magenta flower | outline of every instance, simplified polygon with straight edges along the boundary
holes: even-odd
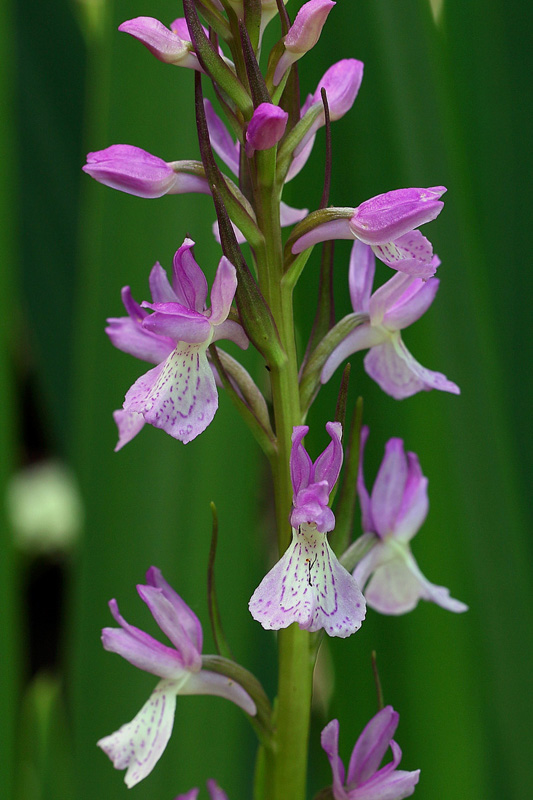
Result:
[[[345,358],[360,350],[370,349],[364,360],[365,370],[386,393],[397,399],[403,399],[423,390],[437,389],[457,394],[461,393],[456,384],[448,380],[443,374],[426,369],[418,363],[407,349],[401,337],[401,331],[421,317],[432,303],[439,285],[439,280],[433,277],[426,281],[398,272],[372,295],[372,288],[375,270],[375,257],[369,246],[357,241],[352,246],[349,275],[350,294],[354,313],[369,314],[369,320],[356,328],[335,348],[324,365],[321,376],[322,383],[326,383]],[[436,256],[432,262],[435,270],[440,262]]]
[[[114,733],[98,741],[98,746],[108,755],[116,769],[126,769],[125,782],[128,787],[134,786],[149,774],[163,753],[172,732],[177,694],[211,694],[229,699],[249,714],[256,715],[255,703],[241,686],[223,675],[202,669],[202,628],[198,618],[166,581],[158,569],[151,567],[147,573],[147,585],[137,585],[140,598],[145,602],[161,630],[169,639],[173,646],[164,645],[139,629],[127,623],[120,614],[115,599],[109,603],[112,615],[121,628],[103,628],[102,641],[105,649],[120,655],[136,667],[161,678],[147,702],[133,720]]]
[[[129,34],[141,42],[156,58],[165,63],[191,68],[196,70],[203,71],[193,50],[194,50],[187,27],[182,24],[185,20],[177,19],[171,26],[170,30],[157,19],[142,16],[124,22],[119,26],[118,30]]]
[[[447,190],[443,187],[434,187],[427,189],[414,188],[394,190],[370,199],[354,209],[351,217],[344,217],[321,224],[298,239],[292,247],[292,252],[296,254],[320,242],[332,239],[357,239],[371,246],[375,254],[388,266],[412,276],[426,279],[434,275],[436,267],[433,257],[432,244],[415,228],[436,218],[445,204],[438,199]]]
[[[405,455],[403,440],[396,438],[390,439],[386,446],[385,454],[370,496],[366,488],[363,473],[363,454],[369,431],[365,425],[361,433],[360,465],[357,488],[362,512],[362,526],[365,533],[375,533],[376,539],[372,548],[357,565],[353,574],[359,584],[365,588],[365,596],[369,606],[383,614],[398,615],[413,610],[420,599],[431,601],[450,611],[458,613],[466,611],[468,607],[463,603],[451,597],[447,588],[430,583],[421,572],[411,552],[410,542],[422,525],[428,513],[427,478],[423,476],[416,454],[409,452]]]
[[[261,103],[255,110],[248,126],[246,133],[246,156],[251,157],[255,150],[265,150],[274,146],[282,137],[285,131],[288,118],[288,113],[279,107],[271,103]]]
[[[332,0],[308,0],[299,10],[293,23],[284,39],[285,50],[277,64],[272,83],[277,86],[281,81],[288,68],[315,46],[319,38],[329,13],[335,4]]]
[[[177,194],[193,192],[210,193],[208,182],[203,178],[173,171],[172,164],[137,147],[130,145],[113,145],[103,150],[89,153],[87,157],[87,164],[81,168],[96,180],[105,185],[132,195],[150,199],[160,197],[166,194]]]
[[[218,408],[218,398],[213,373],[207,358],[207,349],[211,343],[222,338],[231,339],[244,349],[249,341],[238,323],[227,319],[237,286],[236,270],[225,256],[220,260],[211,291],[211,309],[206,311],[207,281],[192,252],[194,241],[186,238],[174,257],[172,286],[159,262],[153,267],[149,279],[153,302],[137,304],[131,295],[129,287],[123,287],[122,298],[129,317],[109,318],[106,333],[117,348],[141,359],[158,365],[136,381],[126,394],[122,410],[114,412],[119,431],[117,450],[132,439],[147,422],[186,444],[206,429]],[[145,308],[153,311],[149,315]]]
[[[386,706],[375,715],[366,726],[355,744],[351,756],[347,774],[338,753],[339,723],[335,718],[323,730],[321,736],[321,744],[329,759],[333,777],[332,789],[335,800],[401,800],[412,795],[418,782],[420,770],[408,771],[396,769],[401,760],[402,754],[400,747],[392,738],[398,725],[399,715],[391,706]],[[392,752],[393,760],[379,770],[379,766],[389,746]]]
[[[254,593],[249,604],[251,614],[266,629],[281,629],[296,621],[303,630],[316,631],[322,628],[331,636],[347,637],[359,629],[365,616],[365,601],[355,580],[340,564],[329,545],[326,534],[334,528],[335,520],[333,513],[328,506],[329,496],[338,478],[343,458],[341,442],[342,430],[339,422],[328,422],[326,428],[332,441],[313,464],[301,441],[309,430],[306,425],[293,428],[290,468],[294,495],[290,519],[293,530],[292,542],[283,556],[265,577]]]

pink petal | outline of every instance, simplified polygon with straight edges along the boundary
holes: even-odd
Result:
[[[145,425],[145,421],[142,415],[135,412],[128,412],[120,409],[113,412],[113,417],[118,428],[119,438],[114,450],[118,451],[135,437]]]
[[[392,438],[386,443],[385,454],[376,478],[371,495],[372,514],[376,527],[376,532],[382,537],[391,532],[402,502],[407,476],[408,468],[402,440],[397,438]]]
[[[391,330],[402,330],[418,320],[430,307],[434,299],[439,286],[439,279],[431,278],[426,281],[419,279],[414,279],[401,296],[393,305],[389,304],[384,316],[383,324]]]
[[[185,668],[192,671],[198,671],[201,667],[201,655],[182,624],[181,617],[177,609],[164,594],[162,589],[156,587],[139,585],[137,589],[141,598],[147,605],[158,626],[166,635],[175,647],[179,654]]]
[[[371,248],[358,240],[353,243],[350,257],[349,276],[349,285],[350,295],[353,311],[357,313],[367,313],[369,310],[369,303],[371,295],[375,272],[375,258]]]
[[[363,323],[357,327],[341,341],[341,342],[333,351],[326,361],[321,373],[321,383],[326,383],[344,360],[348,358],[354,353],[364,349],[375,348],[380,345],[386,340],[387,334],[383,329],[373,327],[368,323]]]
[[[399,722],[399,714],[390,706],[386,706],[377,713],[366,725],[358,739],[353,749],[348,769],[347,786],[348,790],[360,786],[377,772],[384,756],[389,747],[392,738]]]
[[[334,797],[338,800],[348,800],[348,795],[343,786],[344,782],[345,772],[343,764],[338,754],[339,730],[339,722],[335,719],[330,722],[323,730],[321,734],[321,746],[326,753],[332,769],[333,787]]]
[[[254,702],[245,690],[238,683],[224,675],[206,670],[201,670],[200,672],[192,674],[181,690],[179,694],[190,695],[208,695],[219,696],[227,699],[234,703],[252,716],[256,716],[257,710]]]
[[[364,359],[365,368],[369,376],[373,378],[384,391],[396,399],[403,399],[421,391],[427,391],[434,389],[460,394],[460,389],[452,382],[447,379],[443,374],[426,369],[416,361],[406,348],[399,333],[391,334],[390,340],[371,349]]]
[[[235,175],[239,176],[239,156],[240,148],[239,144],[234,142],[226,127],[220,118],[215,112],[212,104],[208,99],[204,99],[204,106],[208,127],[210,143],[215,151]]]
[[[148,586],[153,586],[162,590],[166,598],[175,608],[181,624],[198,651],[201,653],[203,641],[203,633],[201,623],[196,615],[164,578],[161,571],[158,568],[151,566],[146,574],[146,578]]]
[[[236,270],[232,263],[223,255],[220,260],[211,290],[211,312],[209,318],[210,324],[215,326],[220,324],[226,320],[230,311],[237,287],[237,279]]]
[[[205,309],[208,289],[207,281],[202,270],[196,261],[193,254],[194,241],[189,238],[185,238],[184,242],[175,254],[173,260],[173,287],[178,302],[190,310],[203,313]]]
[[[149,280],[149,284],[153,303],[168,302],[178,302],[179,300],[169,282],[166,271],[162,267],[157,261],[150,273]],[[147,312],[143,312],[145,317]]]

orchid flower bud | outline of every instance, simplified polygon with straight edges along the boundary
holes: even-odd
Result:
[[[259,105],[255,110],[246,133],[246,156],[251,157],[255,150],[265,150],[274,146],[283,137],[287,123],[288,117],[288,113],[279,107],[271,103],[266,102]]]
[[[335,3],[331,0],[310,0],[300,8],[293,24],[284,38],[285,51],[278,62],[274,75],[273,82],[275,86],[279,84],[288,68],[314,47],[318,40],[328,15]]]
[[[156,58],[162,62],[200,70],[201,68],[196,55],[192,52],[193,46],[189,38],[183,38],[173,25],[171,31],[159,21],[150,17],[138,17],[131,20],[126,21],[119,26],[118,30],[129,34],[140,41]]]
[[[169,163],[135,146],[117,144],[100,151],[88,153],[87,162],[82,169],[97,181],[112,188],[143,198],[156,198],[168,194],[178,194],[192,192],[209,193],[209,187],[206,179],[183,173],[177,173]]]

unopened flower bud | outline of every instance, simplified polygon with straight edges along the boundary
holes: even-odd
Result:
[[[163,62],[199,70],[201,69],[196,55],[191,52],[193,48],[189,35],[183,38],[173,24],[171,31],[158,20],[150,17],[139,17],[126,21],[119,26],[119,31],[128,33],[145,45],[150,52],[158,59]]]
[[[176,194],[192,192],[209,193],[207,181],[203,178],[183,173],[177,173],[170,164],[136,146],[119,144],[111,146],[103,150],[89,153],[87,157],[87,164],[83,166],[83,170],[101,183],[129,194],[145,198],[156,198],[168,194]]]
[[[261,103],[255,110],[246,132],[246,156],[251,157],[255,150],[265,150],[270,148],[279,142],[283,135],[287,124],[288,117],[288,113],[279,107],[271,103]]]
[[[330,11],[335,4],[334,0],[310,0],[300,8],[293,24],[284,38],[285,51],[278,62],[274,75],[273,81],[276,87],[289,67],[311,49],[317,42]]]

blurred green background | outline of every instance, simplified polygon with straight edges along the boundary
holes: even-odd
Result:
[[[157,259],[166,267],[187,233],[197,241],[197,257],[212,281],[219,254],[209,232],[213,216],[209,198],[195,195],[145,201],[99,186],[80,171],[86,152],[117,143],[135,144],[166,159],[197,158],[192,102],[192,73],[162,65],[132,39],[115,32],[120,21],[147,13],[168,23],[180,13],[179,3],[89,0],[78,3],[5,0],[0,6],[1,72],[0,277],[5,323],[1,328],[0,431],[2,496],[12,497],[14,473],[51,460],[72,469],[83,503],[75,542],[52,546],[16,544],[2,503],[0,578],[1,795],[18,800],[91,800],[126,796],[128,789],[94,742],[134,717],[154,686],[154,679],[101,649],[100,629],[111,622],[107,601],[115,596],[127,620],[155,634],[155,627],[135,590],[149,564],[156,564],[203,620],[207,653],[214,647],[208,630],[205,579],[210,532],[209,500],[216,501],[221,525],[217,578],[223,620],[236,657],[260,676],[271,695],[275,685],[274,639],[250,619],[246,602],[265,571],[272,534],[272,509],[267,472],[258,449],[224,395],[214,425],[187,447],[148,427],[118,455],[113,452],[116,434],[111,414],[145,366],[112,348],[103,332],[105,317],[121,315],[120,288],[128,283],[138,299],[146,298],[148,271]],[[469,613],[458,617],[426,604],[398,620],[370,612],[360,633],[346,641],[327,641],[321,656],[317,709],[313,721],[310,796],[331,779],[318,732],[335,715],[341,722],[341,754],[347,759],[358,733],[376,709],[369,654],[376,648],[385,697],[402,715],[397,738],[404,752],[403,768],[422,768],[418,800],[524,800],[531,797],[532,635],[531,452],[533,448],[531,292],[526,270],[530,230],[532,98],[531,3],[496,0],[338,0],[318,46],[300,65],[301,93],[311,92],[327,67],[342,56],[365,61],[365,78],[353,111],[333,128],[332,204],[352,205],[393,187],[447,185],[445,212],[427,231],[442,261],[440,292],[432,310],[404,336],[410,349],[423,365],[442,371],[463,388],[460,398],[432,392],[398,403],[380,393],[353,358],[351,392],[365,397],[365,421],[371,426],[367,475],[375,475],[387,438],[401,435],[429,478],[431,513],[413,548],[424,573],[470,605]],[[233,800],[250,799],[254,738],[237,708],[216,698],[178,698],[174,736],[153,774],[131,792],[140,800],[176,796],[215,777]],[[323,135],[319,137],[307,170],[288,187],[285,199],[297,206],[319,204],[323,167]],[[295,295],[302,346],[317,303],[318,257],[316,253]],[[336,387],[331,381],[311,411],[309,447],[316,454],[325,443],[324,422],[333,416]],[[349,312],[346,283],[349,244],[337,246],[336,290],[338,315]],[[262,384],[262,367],[247,353],[246,364]],[[288,9],[293,17],[300,3],[290,0]]]

